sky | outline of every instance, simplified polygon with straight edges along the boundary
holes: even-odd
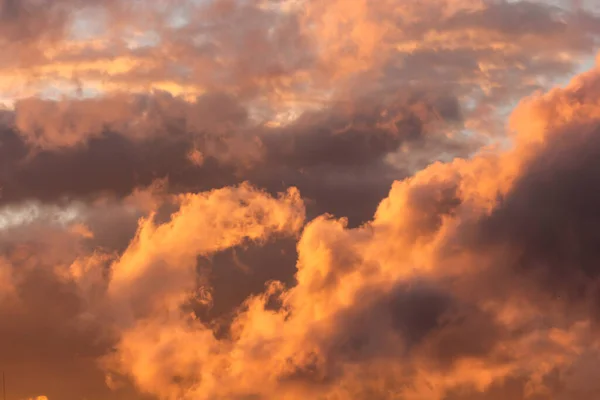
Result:
[[[595,400],[600,397],[600,187],[600,7],[596,0],[0,0],[0,371],[5,373],[7,400]]]

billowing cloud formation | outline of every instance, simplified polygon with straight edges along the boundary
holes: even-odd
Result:
[[[597,11],[583,3],[576,10],[565,2],[439,0],[417,1],[191,1],[0,1],[0,42],[6,50],[0,57],[0,98],[7,103],[0,111],[0,295],[0,370],[5,371],[11,398],[34,399],[264,400],[281,399],[593,400],[600,396],[595,374],[600,364],[598,317],[600,295],[596,222],[600,120],[600,65],[583,74],[597,48],[600,26]],[[556,87],[567,75],[576,75],[568,85]]]
[[[369,224],[349,230],[345,221],[320,216],[305,227],[299,242],[296,281],[290,288],[272,282],[262,294],[248,298],[224,332],[183,312],[143,317],[123,332],[116,351],[107,361],[108,367],[131,377],[141,390],[166,398],[302,398],[318,396],[325,398],[495,398],[593,398],[599,394],[592,381],[585,378],[595,363],[595,289],[593,231],[584,228],[593,222],[593,214],[580,205],[573,208],[569,202],[594,201],[580,192],[595,185],[585,178],[596,148],[593,141],[596,70],[567,87],[524,102],[514,114],[513,125],[517,131],[514,150],[497,153],[483,153],[468,161],[434,165],[393,186]],[[573,108],[567,118],[539,132],[520,122],[545,124],[535,119],[557,106]],[[551,219],[561,212],[583,213],[586,218]],[[585,180],[559,178],[564,174],[575,174]],[[542,219],[527,223],[529,218]]]

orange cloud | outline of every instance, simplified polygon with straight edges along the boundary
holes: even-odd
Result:
[[[0,321],[0,370],[8,371],[15,398],[90,398],[190,400],[215,399],[548,400],[597,399],[600,391],[594,376],[600,363],[597,316],[600,282],[598,232],[600,129],[600,66],[577,76],[567,86],[545,90],[576,69],[598,44],[598,15],[588,7],[577,11],[537,2],[482,2],[477,0],[383,1],[267,1],[147,2],[137,12],[126,2],[0,0],[0,41],[8,50],[0,58],[0,69],[19,80],[7,86],[19,93],[23,82],[31,83],[0,116]],[[64,98],[36,92],[59,81],[82,90]],[[77,31],[90,11],[101,30]],[[92,85],[101,92],[92,96],[84,91]]]
[[[570,322],[561,315],[562,300],[553,301],[551,308],[538,301],[547,288],[531,286],[528,274],[496,268],[497,254],[483,252],[466,235],[474,225],[486,230],[487,222],[506,207],[497,200],[498,195],[505,197],[508,207],[536,159],[545,155],[554,140],[560,141],[560,126],[552,127],[557,130],[521,130],[516,149],[496,155],[483,154],[470,161],[433,165],[409,179],[396,183],[369,224],[348,230],[345,221],[321,217],[307,225],[298,244],[299,259],[295,285],[288,289],[275,282],[261,295],[249,298],[234,319],[228,336],[217,340],[209,326],[185,315],[144,319],[124,334],[117,359],[142,389],[166,398],[201,398],[253,396],[298,399],[317,395],[326,398],[359,398],[373,392],[385,398],[436,398],[506,390],[502,385],[523,374],[526,380],[516,388],[521,399],[567,396],[574,390],[595,390],[551,387],[548,382],[553,371],[570,369],[582,362],[582,351],[598,346],[584,314]],[[497,297],[493,288],[469,291],[463,284],[493,285],[486,275],[495,276],[510,298]],[[544,96],[542,102],[568,97],[573,89],[567,88]],[[544,147],[530,145],[530,140],[543,134]],[[536,259],[526,259],[524,268],[535,268]],[[549,327],[539,318],[541,312],[553,321]],[[486,185],[474,180],[473,170]],[[524,285],[530,289],[524,291],[511,285]],[[515,307],[513,302],[524,301],[526,306]],[[568,123],[578,123],[579,119],[573,115]],[[515,115],[526,112],[520,108]]]

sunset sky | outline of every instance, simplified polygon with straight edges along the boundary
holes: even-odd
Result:
[[[6,400],[599,400],[600,395],[600,0],[0,0],[0,371],[6,374]]]

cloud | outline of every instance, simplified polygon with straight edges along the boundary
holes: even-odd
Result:
[[[108,193],[125,196],[138,186],[146,186],[156,179],[168,178],[171,190],[178,192],[197,191],[249,181],[274,193],[289,185],[297,186],[317,204],[309,210],[313,216],[325,212],[348,216],[358,223],[367,220],[393,180],[436,158],[467,154],[477,147],[477,141],[459,135],[447,137],[445,129],[460,126],[462,119],[459,105],[453,96],[429,94],[395,95],[392,99],[381,100],[366,98],[305,114],[284,126],[266,126],[259,121],[250,121],[246,107],[230,96],[216,93],[203,95],[192,103],[165,93],[150,95],[128,96],[61,103],[32,99],[18,104],[14,114],[16,127],[4,130],[1,135],[4,168],[0,183],[3,188],[2,202],[12,203],[27,199],[55,201],[65,198],[83,198]],[[354,205],[347,202],[349,198],[356,198]]]
[[[561,87],[555,84],[587,62],[598,44],[598,16],[588,7],[573,13],[561,3],[452,0],[406,1],[258,1],[146,2],[137,14],[124,1],[27,2],[0,1],[0,43],[9,43],[0,68],[14,82],[31,83],[8,95],[12,104],[0,111],[0,313],[0,369],[6,371],[14,397],[150,399],[380,399],[495,400],[595,399],[600,391],[593,378],[598,366],[598,260],[596,222],[600,67],[596,66]]]
[[[586,240],[586,230],[575,224],[571,230],[546,227],[550,222],[576,224],[579,217],[562,218],[560,213],[575,209],[590,217],[584,206],[573,207],[562,199],[593,202],[593,198],[576,192],[592,186],[577,178],[558,179],[563,172],[585,177],[584,171],[592,170],[592,141],[594,119],[586,119],[583,125],[575,112],[573,119],[545,131],[519,130],[515,149],[496,153],[483,153],[470,160],[434,165],[393,186],[369,224],[349,230],[345,221],[320,216],[306,226],[299,242],[296,281],[290,288],[272,282],[262,295],[250,297],[238,313],[225,336],[214,336],[211,325],[189,317],[145,319],[124,334],[116,357],[123,373],[127,370],[139,387],[165,398],[252,398],[304,398],[308,396],[368,398],[418,398],[426,393],[436,398],[492,398],[510,395],[525,399],[570,396],[576,392],[589,397],[597,389],[570,386],[556,376],[578,369],[582,349],[595,349],[594,309],[578,307],[596,298],[582,284],[594,285],[594,273],[586,267],[587,254],[593,266],[593,240]],[[557,101],[594,88],[596,70],[574,84],[531,101],[552,105]],[[549,300],[555,286],[573,290],[580,297]],[[585,374],[586,366],[564,375],[573,383],[574,375]],[[556,189],[539,196],[533,193],[550,186]],[[182,353],[168,351],[175,345]],[[572,259],[580,269],[569,267]],[[156,358],[165,360],[163,370]],[[495,245],[505,254],[500,258]],[[547,215],[544,204],[552,207]],[[518,264],[503,263],[516,259]],[[547,173],[557,179],[545,179]]]
[[[121,256],[115,259],[114,253],[98,249],[90,253],[89,242],[96,239],[75,230],[67,230],[52,220],[37,219],[24,226],[11,227],[2,241],[2,253],[9,257],[2,263],[3,281],[12,292],[3,291],[9,301],[3,302],[2,313],[13,322],[2,330],[2,342],[12,342],[11,352],[5,351],[5,365],[10,366],[12,373],[22,375],[17,367],[30,368],[35,362],[39,369],[32,372],[56,379],[54,386],[42,379],[34,385],[24,385],[26,381],[13,381],[13,391],[22,393],[44,387],[49,396],[65,393],[68,386],[71,397],[91,391],[104,392],[102,375],[95,360],[109,351],[114,336],[110,327],[116,323],[126,323],[129,306],[137,313],[147,309],[158,311],[150,303],[142,304],[139,300],[147,302],[149,296],[155,296],[159,304],[168,304],[167,297],[193,296],[198,284],[194,277],[196,257],[241,243],[244,239],[265,240],[269,233],[286,232],[293,233],[303,221],[303,210],[298,194],[292,190],[278,201],[248,186],[242,186],[237,189],[226,189],[198,195],[182,195],[175,200],[180,209],[169,222],[155,226],[151,218],[141,222],[135,238]],[[141,214],[148,202],[142,202],[143,196],[139,195],[120,204],[97,205],[98,210],[84,208],[78,218],[84,221],[95,212],[106,213],[134,205]],[[79,368],[83,378],[77,386],[46,369],[59,358],[64,365],[62,369]],[[166,280],[158,286],[147,277],[162,275],[172,282],[170,289]],[[43,341],[33,336],[19,337],[21,332],[45,332]],[[197,246],[185,232],[204,232],[204,236],[196,237]],[[171,243],[180,243],[178,260],[171,258],[176,255]],[[160,246],[170,254],[166,260]],[[120,395],[127,396],[127,391],[120,390]],[[53,305],[49,311],[46,302]],[[163,263],[174,262],[170,267]],[[149,285],[142,290],[143,282]],[[215,211],[221,209],[221,216]]]
[[[0,308],[0,316],[5,322],[0,329],[3,358],[0,366],[6,375],[7,395],[17,398],[28,398],[44,392],[50,398],[74,399],[89,393],[108,394],[104,384],[104,373],[97,367],[95,359],[109,350],[110,344],[101,332],[101,326],[86,321],[81,315],[85,312],[86,306],[72,282],[60,279],[54,270],[65,264],[69,265],[82,250],[78,244],[78,237],[61,229],[42,229],[39,225],[37,229],[30,227],[26,240],[22,235],[15,235],[12,240],[2,237],[2,304]],[[123,393],[114,393],[115,398],[123,398]]]

